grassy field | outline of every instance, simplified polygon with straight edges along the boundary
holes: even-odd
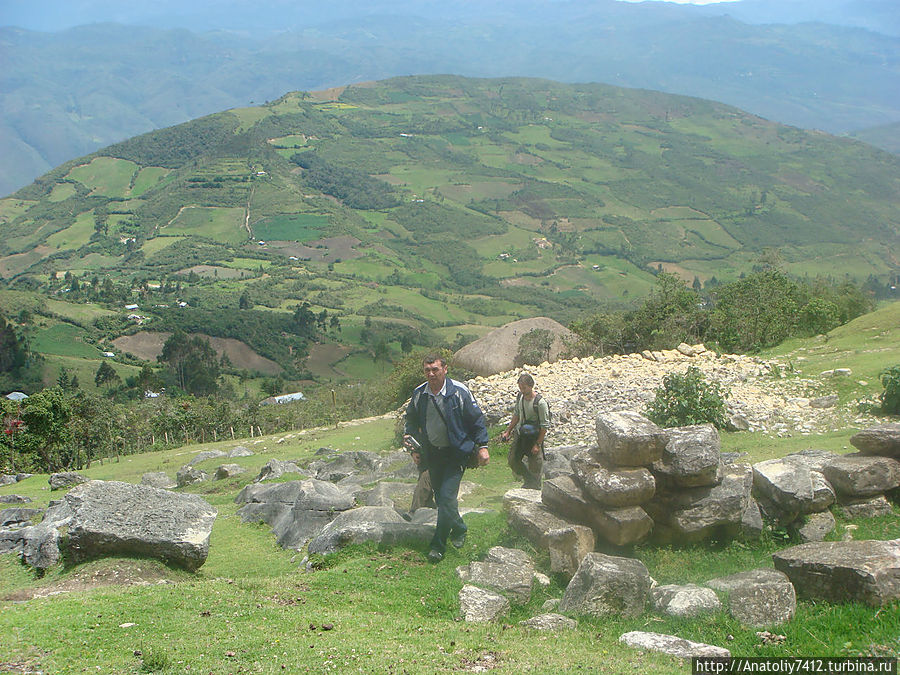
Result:
[[[232,497],[250,478],[207,483],[196,489],[218,510],[206,564],[194,575],[171,569],[151,560],[107,559],[52,569],[40,579],[9,556],[0,556],[0,628],[7,637],[0,647],[0,664],[15,664],[54,673],[83,672],[318,672],[535,672],[684,673],[689,666],[677,659],[625,648],[616,641],[627,630],[649,630],[728,647],[736,656],[829,656],[896,653],[900,605],[894,604],[877,611],[865,606],[799,602],[795,620],[774,630],[786,636],[784,643],[763,645],[753,629],[742,626],[723,613],[693,620],[658,617],[648,613],[634,620],[578,617],[578,629],[543,636],[520,627],[517,622],[541,612],[543,601],[561,596],[566,579],[555,577],[547,588],[535,587],[528,605],[514,607],[503,622],[473,625],[457,621],[459,581],[454,567],[481,559],[492,545],[523,547],[545,572],[549,559],[507,528],[500,495],[513,485],[504,460],[505,446],[492,444],[492,463],[465,476],[478,487],[462,501],[465,508],[489,508],[488,513],[468,515],[470,542],[439,565],[426,565],[421,548],[354,546],[319,561],[314,572],[305,572],[299,553],[278,548],[268,526],[240,523]],[[630,553],[642,560],[658,583],[703,582],[712,577],[771,564],[771,554],[786,543],[768,535],[760,543],[667,547],[641,546]],[[392,449],[393,422],[381,420],[359,426],[242,440],[256,455],[232,460],[255,472],[268,458],[310,459],[318,447],[386,452]],[[237,445],[232,441],[131,456],[84,471],[91,479],[137,481],[144,472],[162,470],[172,474],[198,451]],[[891,516],[854,522],[839,521],[836,537],[849,525],[857,525],[856,538],[888,538],[896,535],[900,511]],[[47,504],[46,476],[37,476],[0,490],[31,496],[38,506]],[[212,471],[223,460],[206,460],[199,468]],[[842,442],[837,436],[820,443],[833,448]],[[746,434],[748,446],[763,441]],[[796,449],[790,442],[781,446],[781,452]]]

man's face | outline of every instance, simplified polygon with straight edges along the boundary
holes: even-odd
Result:
[[[426,379],[433,391],[439,390],[443,385],[449,368],[440,361],[423,364],[423,368]]]

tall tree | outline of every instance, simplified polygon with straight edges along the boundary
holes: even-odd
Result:
[[[196,395],[208,395],[216,392],[220,366],[215,352],[207,341],[197,336],[189,336],[181,331],[176,331],[166,342],[158,359],[161,362],[166,363],[178,386],[186,392]]]

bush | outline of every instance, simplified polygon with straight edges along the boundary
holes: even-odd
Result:
[[[671,374],[664,377],[662,386],[656,390],[654,399],[647,407],[645,413],[647,417],[662,427],[682,426],[706,423],[712,423],[718,428],[724,427],[726,420],[725,398],[729,395],[718,383],[706,381],[698,368],[691,365],[684,374]]]
[[[884,389],[881,395],[881,409],[884,414],[900,414],[900,363],[881,372],[879,376]]]

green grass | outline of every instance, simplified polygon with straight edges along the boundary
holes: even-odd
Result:
[[[45,354],[50,354],[64,356],[72,356],[85,358],[98,357],[98,348],[85,342],[86,332],[80,328],[67,323],[57,323],[35,334],[31,341],[31,348],[35,351]]]
[[[208,237],[233,244],[245,242],[249,236],[243,226],[245,210],[239,207],[226,208],[212,207],[186,207],[179,214],[175,220],[164,228],[167,235],[192,235]]]
[[[324,228],[328,226],[329,218],[323,215],[307,214],[285,214],[266,219],[253,225],[253,234],[256,239],[279,241],[285,240],[290,241],[306,242],[320,238]]]
[[[76,180],[92,190],[95,194],[108,197],[123,197],[127,196],[132,179],[139,168],[134,162],[108,157],[97,157],[88,164],[75,167],[69,173],[67,177]]]
[[[76,249],[88,243],[94,231],[95,222],[93,213],[87,212],[79,214],[73,225],[65,229],[55,233],[47,238],[46,245],[58,250],[63,249]]]
[[[169,174],[170,170],[160,167],[143,167],[139,172],[134,181],[134,185],[131,189],[131,196],[135,197],[139,197],[159,183]]]

